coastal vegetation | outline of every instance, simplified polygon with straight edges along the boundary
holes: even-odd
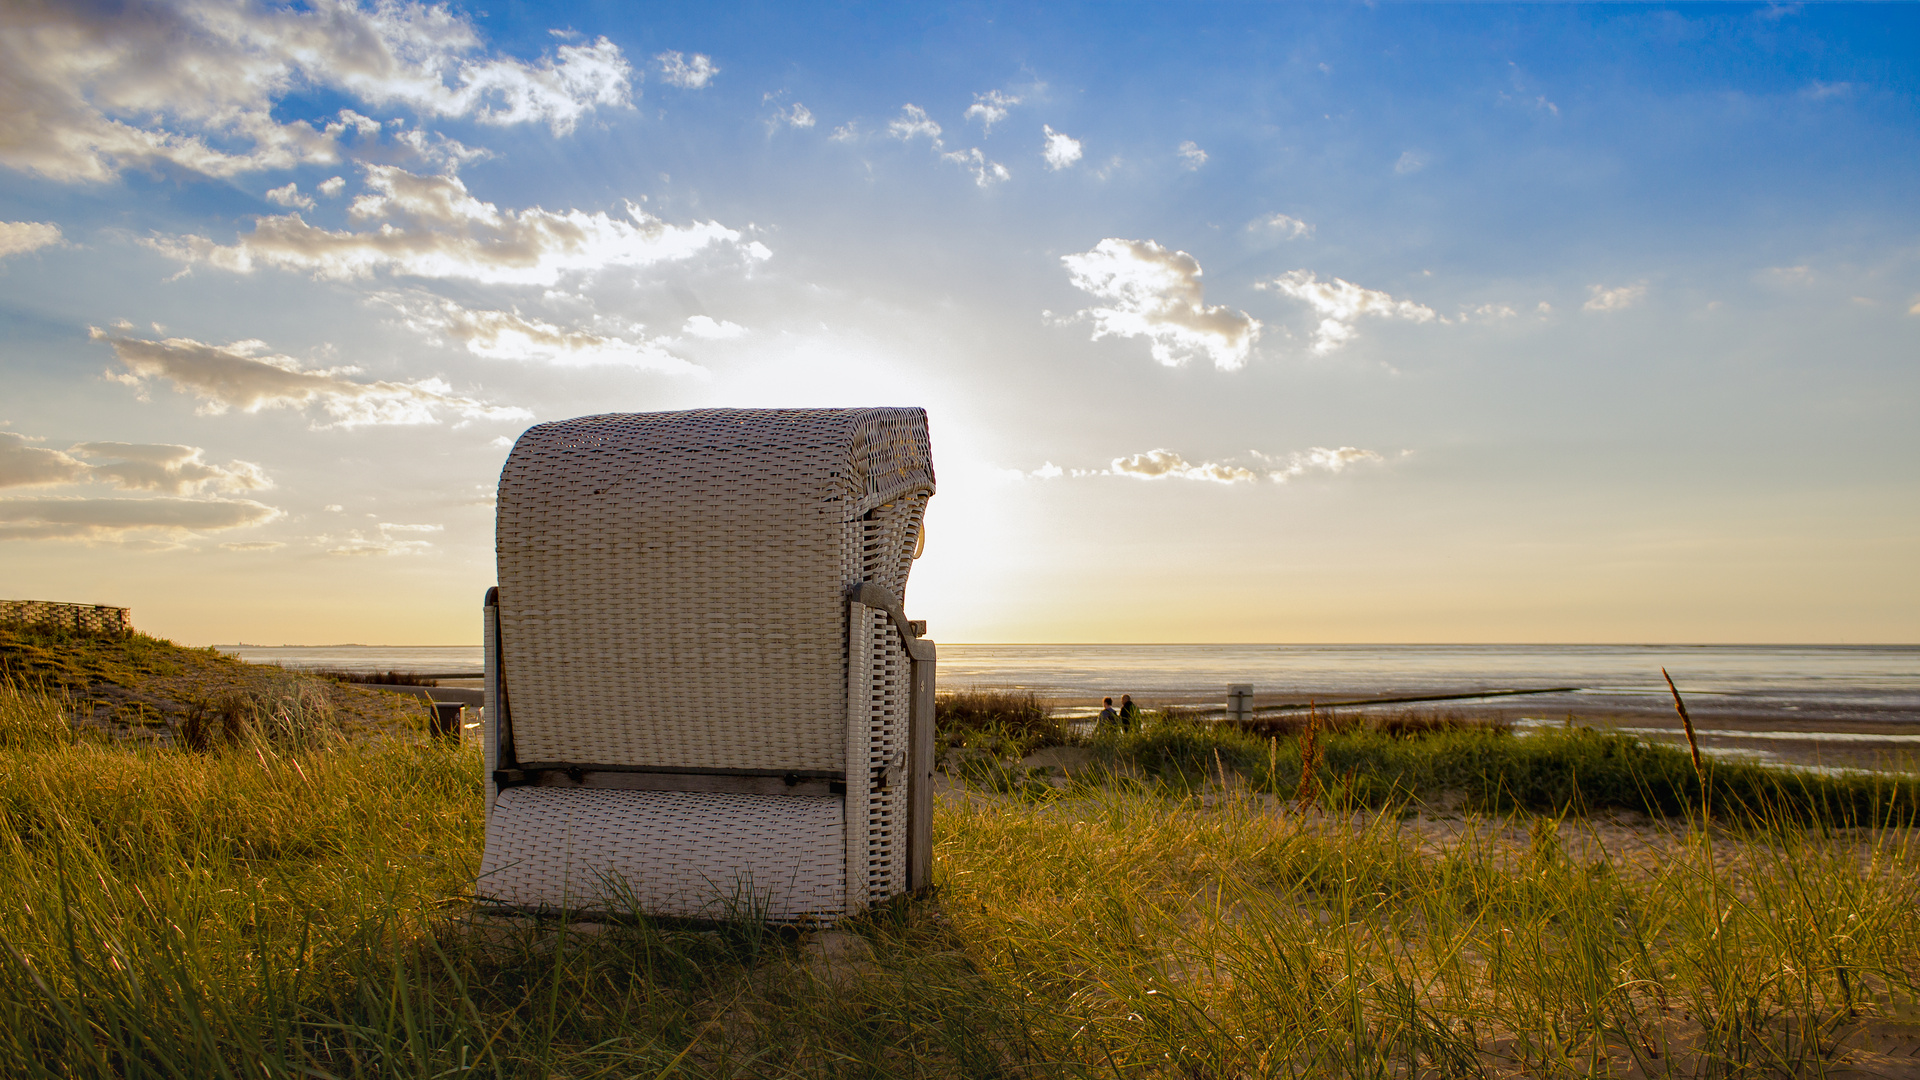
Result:
[[[574,922],[496,919],[469,904],[483,836],[480,752],[400,724],[375,737],[339,725],[323,699],[257,699],[251,718],[198,750],[120,738],[70,722],[72,700],[13,680],[0,688],[0,1075],[31,1077],[357,1076],[1204,1077],[1483,1075],[1857,1076],[1919,1046],[1920,928],[1913,902],[1920,852],[1899,781],[1881,780],[1875,802],[1850,801],[1846,778],[1807,777],[1801,802],[1741,797],[1714,773],[1704,793],[1637,742],[1576,730],[1522,738],[1470,725],[1400,733],[1357,727],[1319,735],[1321,766],[1301,799],[1299,735],[1255,736],[1158,716],[1138,735],[1055,742],[1077,765],[1056,771],[971,748],[981,782],[948,789],[936,813],[935,888],[827,930],[766,928],[738,910],[701,923],[626,916]],[[942,738],[962,749],[970,736],[951,721]]]
[[[97,633],[46,625],[0,624],[0,680],[41,690],[60,698],[76,722],[113,737],[165,742],[191,735],[182,729],[235,724],[256,713],[269,718],[284,713],[326,717],[328,725],[365,733],[405,724],[422,709],[416,700],[357,688],[272,666],[247,664],[209,648],[187,648],[141,633]]]

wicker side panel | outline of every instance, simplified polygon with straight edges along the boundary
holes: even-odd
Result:
[[[529,429],[503,469],[498,515],[499,581],[506,670],[512,680],[514,731],[519,760],[647,766],[840,770],[843,766],[846,710],[845,586],[861,577],[843,530],[875,500],[932,485],[924,412],[914,409],[863,410],[717,410],[588,418]]]
[[[777,921],[838,917],[845,911],[842,799],[836,798],[521,787],[500,792],[490,816],[477,892],[484,899],[527,907],[588,911],[625,909],[628,893],[645,913],[694,917],[757,915]]]
[[[912,780],[908,766],[910,757],[911,665],[896,630],[884,613],[853,604],[856,624],[850,627],[850,655],[857,659],[858,678],[849,680],[855,706],[849,727],[848,816],[855,829],[849,833],[849,887],[864,891],[864,904],[880,903],[907,888],[907,822]],[[875,508],[855,530],[863,579],[883,586],[903,598],[927,497],[919,493]],[[855,774],[866,783],[855,787]]]

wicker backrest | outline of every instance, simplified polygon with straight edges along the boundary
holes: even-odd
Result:
[[[502,470],[496,515],[501,658],[518,761],[670,769],[843,770],[849,749],[847,589],[864,579],[901,593],[933,476],[924,410],[902,409],[709,410],[595,416],[535,426],[520,437]]]

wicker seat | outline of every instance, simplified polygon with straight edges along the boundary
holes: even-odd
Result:
[[[833,920],[927,882],[934,648],[900,606],[934,480],[924,411],[917,409],[804,409],[615,414],[537,425],[520,437],[501,472],[497,516],[498,582],[486,600],[488,822],[478,895],[520,909],[591,911],[637,907],[651,914]]]

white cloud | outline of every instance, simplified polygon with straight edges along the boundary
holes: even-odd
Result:
[[[339,196],[344,189],[346,181],[340,176],[335,176],[316,185],[316,189],[323,195],[330,198]]]
[[[683,332],[694,337],[711,340],[730,339],[744,335],[747,331],[745,327],[728,321],[716,321],[707,315],[694,315],[687,318],[683,327]]]
[[[1177,452],[1163,447],[1114,459],[1106,468],[1062,468],[1048,461],[1041,468],[1025,471],[1018,469],[1000,470],[1003,478],[1014,480],[1123,476],[1146,480],[1169,479],[1197,480],[1226,484],[1255,481],[1263,476],[1279,484],[1315,472],[1338,474],[1357,465],[1379,465],[1386,459],[1374,451],[1347,446],[1335,449],[1316,447],[1283,455],[1272,455],[1250,451],[1259,464],[1251,467],[1228,462],[1190,462]]]
[[[925,111],[917,106],[910,103],[903,106],[901,116],[891,121],[888,126],[888,135],[906,141],[923,136],[931,140],[937,149],[941,146],[942,128],[938,123],[930,119]]]
[[[1209,159],[1209,155],[1194,142],[1190,140],[1181,143],[1177,151],[1183,168],[1189,171],[1195,171],[1202,167]]]
[[[1081,142],[1063,133],[1057,132],[1048,125],[1042,125],[1045,142],[1043,151],[1049,170],[1058,170],[1066,168],[1080,161],[1083,155]]]
[[[990,134],[992,127],[1007,116],[1009,107],[1020,104],[1022,99],[1017,96],[1011,96],[997,90],[992,90],[982,94],[974,94],[975,102],[966,110],[964,117],[968,120],[978,118],[982,121],[983,133]]]
[[[162,492],[177,495],[191,495],[211,491],[237,492],[271,488],[271,482],[258,465],[238,460],[223,466],[203,461],[201,448],[172,444],[139,444],[116,442],[82,442],[64,451],[33,445],[44,440],[12,432],[0,432],[0,488],[52,486],[92,482],[105,483],[121,490]]]
[[[192,394],[203,401],[202,413],[221,414],[232,408],[251,413],[264,409],[320,407],[337,426],[438,424],[440,413],[449,412],[471,419],[529,419],[528,411],[455,396],[443,380],[357,382],[345,377],[353,368],[306,370],[294,359],[281,355],[255,356],[265,345],[253,340],[217,347],[181,337],[155,341],[106,334],[94,329],[93,337],[107,341],[128,372],[115,379],[143,388],[148,378],[172,381],[177,392]]]
[[[1227,484],[1257,479],[1257,473],[1244,467],[1212,462],[1188,463],[1179,453],[1163,448],[1114,459],[1110,466],[1111,474],[1152,480],[1171,478],[1208,481]]]
[[[942,159],[961,165],[971,173],[977,186],[984,187],[1010,179],[1010,172],[1000,163],[987,160],[979,148],[972,148],[966,151],[941,152]]]
[[[830,141],[846,143],[856,141],[859,137],[857,123],[851,120],[846,123],[834,129],[829,137]]]
[[[1613,312],[1627,309],[1645,297],[1647,290],[1647,285],[1643,282],[1610,289],[1598,284],[1589,287],[1590,297],[1583,306],[1585,310],[1595,312]]]
[[[0,498],[0,539],[28,540],[47,539],[107,542],[156,538],[181,539],[195,534],[262,524],[281,516],[280,510],[249,499],[134,498],[42,497]]]
[[[776,110],[774,117],[774,125],[784,124],[790,128],[801,129],[808,129],[815,126],[816,120],[812,113],[803,103],[795,102],[786,110]]]
[[[945,152],[941,126],[916,105],[910,103],[903,106],[902,114],[889,123],[888,134],[905,142],[921,137],[927,137],[933,150],[944,160],[960,165],[971,173],[977,186],[984,187],[1010,179],[1010,173],[1003,164],[986,159],[980,148],[972,148],[962,151]],[[844,130],[849,140],[854,136],[850,123]],[[842,132],[837,130],[833,138],[840,139]]]
[[[1411,149],[1404,152],[1395,162],[1394,169],[1396,174],[1406,175],[1421,171],[1429,162],[1429,156],[1423,152]]]
[[[1276,234],[1285,239],[1299,239],[1313,236],[1314,227],[1308,223],[1283,213],[1277,212],[1255,219],[1246,226],[1247,232]]]
[[[1314,471],[1337,474],[1352,466],[1363,464],[1378,464],[1384,461],[1383,456],[1374,451],[1345,446],[1334,449],[1315,447],[1279,458],[1255,452],[1255,456],[1273,465],[1266,473],[1270,480],[1282,483]]]
[[[703,89],[721,69],[713,64],[710,57],[704,54],[694,54],[690,62],[681,52],[670,51],[657,54],[655,58],[662,81],[674,86],[689,89]]]
[[[1331,353],[1357,336],[1356,324],[1361,317],[1370,317],[1425,322],[1434,320],[1437,314],[1429,307],[1410,301],[1396,300],[1385,292],[1367,289],[1338,278],[1322,283],[1312,271],[1299,269],[1258,285],[1308,303],[1322,317],[1315,329],[1312,351],[1320,356]]]
[[[659,343],[638,336],[643,327],[633,326],[630,337],[564,328],[545,321],[506,311],[469,309],[453,301],[425,294],[381,293],[371,298],[396,310],[406,326],[439,343],[459,345],[474,355],[496,359],[570,366],[621,365],[672,373],[694,373],[704,370],[668,352]]]
[[[299,192],[297,183],[291,181],[282,187],[266,190],[265,198],[280,205],[308,210],[312,210],[316,204],[314,199]]]
[[[1462,322],[1477,319],[1481,321],[1496,321],[1514,318],[1518,315],[1514,308],[1507,304],[1489,303],[1461,311],[1460,318]]]
[[[557,135],[568,132],[595,107],[628,105],[630,67],[619,48],[603,37],[589,44],[565,45],[533,62],[488,54],[473,23],[447,6],[388,0],[366,7],[351,0],[322,0],[298,6],[226,0],[124,6],[8,3],[0,12],[0,143],[0,164],[63,181],[101,181],[126,168],[166,163],[212,176],[340,161],[348,139],[366,137],[380,125],[348,109],[331,121],[277,120],[275,110],[295,88],[325,88],[372,106],[409,108],[422,117],[469,117],[486,124],[546,123]]]
[[[349,531],[344,537],[321,536],[317,539],[322,545],[333,544],[327,554],[346,556],[370,556],[423,554],[435,547],[431,541],[405,537],[444,531],[444,526],[400,524],[382,522],[378,524],[374,534],[370,535],[358,530]]]
[[[366,231],[330,230],[307,224],[298,214],[257,217],[253,231],[224,246],[197,235],[155,239],[149,244],[169,257],[244,274],[263,267],[310,271],[318,278],[347,279],[367,277],[378,271],[429,278],[465,278],[488,283],[553,284],[564,274],[589,272],[612,266],[639,266],[688,258],[713,245],[740,242],[741,234],[714,221],[671,226],[629,202],[626,221],[601,212],[500,209],[471,195],[458,176],[420,176],[396,167],[374,165],[366,167],[368,192],[354,199],[349,212],[355,219],[385,218],[378,228]]]
[[[1197,356],[1209,358],[1218,369],[1229,370],[1244,366],[1262,327],[1258,320],[1224,306],[1205,306],[1201,282],[1202,270],[1195,258],[1183,251],[1169,251],[1155,242],[1107,238],[1088,252],[1062,257],[1075,286],[1109,302],[1111,306],[1090,308],[1079,313],[1094,320],[1093,340],[1108,336],[1148,338],[1154,358],[1164,365],[1177,366]]]
[[[16,254],[26,253],[62,242],[62,234],[57,224],[45,222],[10,222],[0,221],[0,258]]]
[[[1787,267],[1769,267],[1759,275],[1761,281],[1778,286],[1808,286],[1815,282],[1815,274],[1807,264]]]

